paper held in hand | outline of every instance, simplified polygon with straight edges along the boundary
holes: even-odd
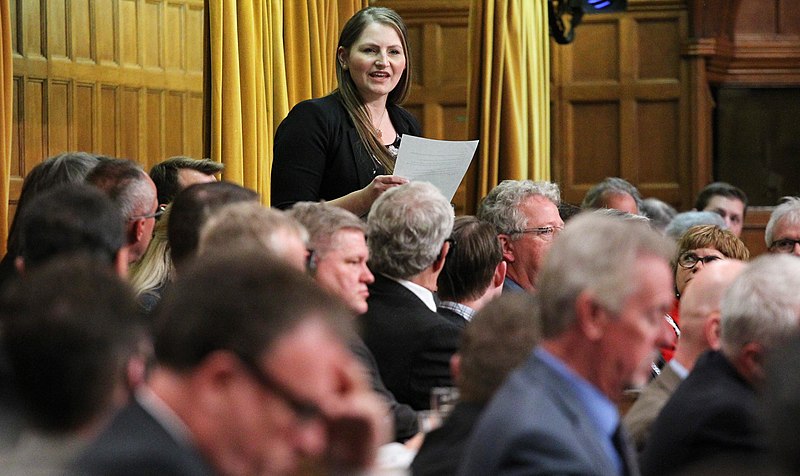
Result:
[[[447,199],[452,201],[457,189],[467,170],[477,148],[479,141],[450,141],[429,139],[403,134],[393,174],[404,177],[412,181],[426,181],[436,186]]]

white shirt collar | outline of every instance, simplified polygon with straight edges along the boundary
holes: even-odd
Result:
[[[398,283],[416,295],[432,312],[436,312],[436,305],[435,300],[431,291],[424,287],[410,281],[389,276],[382,273],[385,277]]]
[[[135,397],[136,401],[169,433],[172,438],[180,444],[190,447],[194,446],[191,432],[187,426],[175,412],[147,386],[143,385],[136,390]]]

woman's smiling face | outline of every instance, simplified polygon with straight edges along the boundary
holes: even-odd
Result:
[[[396,87],[406,67],[406,58],[401,39],[396,30],[389,25],[374,22],[368,25],[349,49],[339,48],[339,59],[343,66],[348,71],[364,101],[370,102],[386,96]]]

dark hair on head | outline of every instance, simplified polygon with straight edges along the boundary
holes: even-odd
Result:
[[[84,152],[65,152],[49,158],[38,164],[28,173],[24,180],[20,193],[14,218],[9,229],[7,245],[7,252],[14,257],[18,256],[19,248],[19,242],[18,219],[31,200],[42,192],[61,184],[72,183],[82,183],[89,172],[98,164],[99,160],[95,155]]]
[[[745,212],[748,205],[748,199],[746,194],[742,189],[725,182],[713,182],[702,189],[698,195],[694,205],[694,208],[699,211],[704,210],[713,196],[722,196],[740,200],[744,205]]]
[[[41,194],[32,201],[21,218],[21,245],[20,254],[24,259],[26,269],[37,266],[54,257],[77,253],[89,254],[109,265],[113,263],[120,249],[125,243],[125,222],[117,206],[102,192],[88,185],[76,184],[63,184]]]
[[[179,186],[178,173],[180,169],[189,169],[194,170],[206,175],[213,175],[221,172],[224,168],[224,164],[207,159],[196,159],[184,156],[173,156],[153,166],[150,170],[149,174],[156,186],[157,190],[159,204],[168,204],[172,202],[179,191]]]
[[[371,122],[369,113],[359,92],[349,72],[343,68],[338,56],[338,47],[349,51],[368,25],[377,23],[391,27],[395,30],[400,38],[406,61],[406,67],[394,89],[389,94],[387,100],[387,106],[401,104],[407,97],[410,90],[412,70],[412,61],[408,43],[408,33],[407,28],[401,17],[394,11],[385,7],[368,7],[359,11],[348,20],[342,29],[337,46],[335,58],[335,63],[338,86],[337,90],[362,142],[370,154],[376,157],[389,174],[394,170],[394,158],[381,143]]]
[[[497,266],[503,259],[502,248],[493,224],[479,220],[473,216],[456,217],[451,236],[455,243],[451,243],[451,247],[437,281],[439,297],[444,300],[459,302],[470,299],[476,299],[483,295],[492,281]]]
[[[200,233],[209,216],[219,209],[228,204],[245,201],[257,201],[259,197],[256,192],[233,183],[224,181],[192,185],[179,193],[173,202],[167,233],[173,263],[178,271],[190,257],[195,255],[199,242]]]
[[[630,195],[635,201],[638,211],[641,212],[642,204],[642,198],[637,188],[629,182],[619,177],[607,177],[602,181],[590,188],[587,192],[581,204],[582,208],[604,208],[608,197],[615,195],[626,194]]]
[[[99,263],[89,257],[73,255],[55,260],[30,273],[9,289],[0,306],[0,317],[3,323],[2,344],[11,367],[19,394],[35,427],[49,432],[69,432],[80,428],[111,409],[115,388],[124,382],[128,359],[133,355],[144,332],[137,306],[130,289],[105,263]]]
[[[230,250],[232,251],[201,255],[192,262],[167,291],[157,312],[154,335],[156,358],[160,365],[180,372],[193,370],[215,351],[228,351],[251,362],[258,362],[272,347],[274,343],[301,323],[316,318],[338,332],[344,332],[345,323],[350,315],[335,299],[318,288],[310,277],[272,258],[267,254],[250,251]]]
[[[529,293],[504,294],[490,302],[478,312],[471,322],[465,328],[459,349],[460,361],[460,372],[457,380],[462,400],[477,403],[487,402],[512,370],[522,364],[541,337],[538,303],[537,297]]]
[[[576,205],[567,202],[561,201],[557,206],[560,218],[565,223],[573,217],[582,212],[583,210],[582,208]]]

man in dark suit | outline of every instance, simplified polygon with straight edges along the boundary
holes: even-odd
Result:
[[[388,425],[384,423],[385,406],[370,392],[359,365],[349,352],[338,333],[347,312],[299,272],[277,263],[266,253],[240,252],[227,255],[220,253],[199,257],[180,275],[161,303],[155,324],[154,339],[157,364],[147,385],[138,390],[135,402],[124,409],[73,466],[77,475],[199,475],[224,474],[233,475],[294,473],[301,459],[319,460],[319,464],[347,470],[369,465],[379,443],[388,438]]]
[[[460,348],[451,361],[452,373],[460,392],[460,400],[441,426],[426,435],[424,441],[411,466],[414,476],[435,476],[454,475],[463,457],[464,448],[481,411],[508,374],[525,360],[540,336],[536,296],[526,293],[515,293],[503,296],[489,303],[479,311],[463,334]]]
[[[463,329],[476,313],[487,303],[501,294],[507,265],[503,260],[502,248],[492,225],[488,223],[480,221],[475,216],[463,216],[456,218],[451,236],[453,241],[442,271],[438,278],[438,295],[441,300],[438,306],[438,312],[455,324]]]
[[[800,321],[800,259],[783,255],[763,255],[750,263],[730,286],[723,299],[721,313],[721,350],[708,352],[700,357],[692,371],[666,404],[653,425],[651,435],[641,459],[642,474],[667,474],[681,471],[709,460],[721,460],[744,456],[752,462],[764,457],[766,446],[757,392],[764,382],[764,363],[770,350],[796,332]]]
[[[384,383],[400,402],[408,404],[416,410],[429,409],[431,388],[439,386],[453,386],[449,369],[449,360],[457,348],[460,329],[436,312],[436,302],[433,292],[450,246],[449,239],[453,224],[453,211],[449,203],[436,188],[425,182],[415,182],[392,188],[381,195],[372,207],[368,220],[369,263],[376,280],[369,286],[368,311],[359,318],[364,341],[374,356]]]
[[[644,223],[587,212],[574,218],[556,239],[545,260],[539,279],[539,293],[543,340],[520,369],[512,373],[486,407],[473,431],[459,474],[467,475],[538,474],[639,474],[633,450],[620,426],[617,405],[627,387],[644,384],[649,375],[649,364],[655,351],[663,317],[672,304],[672,274],[669,261],[675,246]]]

